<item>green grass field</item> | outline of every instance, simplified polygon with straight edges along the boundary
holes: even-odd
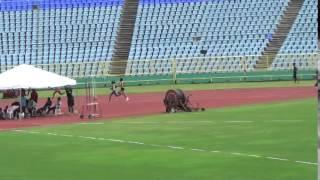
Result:
[[[309,180],[316,179],[317,173],[317,166],[313,164],[306,164],[299,161],[315,163],[317,142],[316,127],[316,102],[313,98],[279,103],[214,109],[196,113],[167,114],[96,122],[91,124],[77,124],[27,129],[23,132],[9,131],[0,133],[0,179],[7,180],[115,180],[125,180],[129,179],[140,180],[249,180]]]

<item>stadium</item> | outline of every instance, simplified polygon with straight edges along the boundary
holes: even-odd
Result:
[[[317,114],[318,44],[318,2],[314,0],[71,0],[0,0],[0,180],[60,180],[117,179],[217,180],[296,180],[317,178]]]

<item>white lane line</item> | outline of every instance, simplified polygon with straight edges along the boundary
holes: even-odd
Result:
[[[186,148],[175,146],[167,146],[168,148],[177,149],[184,149]]]
[[[230,123],[253,123],[255,121],[225,121],[223,122]]]
[[[243,156],[248,156],[246,154],[240,153],[231,153],[232,155]]]
[[[96,140],[98,138],[93,137],[83,136],[77,136],[80,138],[91,139]]]
[[[84,125],[103,125],[105,123],[79,123],[77,124]]]
[[[274,157],[265,157],[268,159],[276,160],[285,161],[290,161],[287,159],[280,158]]]
[[[57,134],[55,133],[46,133],[49,135],[57,136]]]
[[[295,162],[304,164],[315,165],[319,165],[316,163],[309,162],[301,161],[296,161]]]
[[[131,141],[124,141],[131,144],[136,144],[143,145],[145,144],[141,142]]]
[[[264,122],[301,122],[304,120],[267,120]]]
[[[115,122],[113,123],[122,124],[158,124],[161,122]]]
[[[73,137],[73,135],[63,134],[59,135],[65,137]]]
[[[202,149],[193,148],[190,150],[194,151],[198,151],[202,152],[206,151]]]
[[[18,132],[28,132],[24,130],[22,130],[16,129],[18,130],[13,130],[11,131]]]
[[[106,140],[114,142],[118,142],[123,143],[126,141],[115,139],[104,139]]]
[[[257,155],[246,155],[249,157],[261,158],[261,156]]]
[[[215,123],[212,121],[167,121],[164,123]]]
[[[78,136],[63,134],[50,133],[46,133],[46,134],[55,136],[74,137],[89,139],[94,140],[99,140],[117,142],[123,143],[142,144],[140,145],[144,144],[149,146],[158,147],[165,147],[173,149],[185,149],[185,148],[177,146],[169,146],[154,144],[146,144],[141,142],[131,141],[127,141],[116,139],[110,139],[100,138],[85,136]],[[315,165],[319,165],[316,163],[304,161],[291,161],[288,159],[280,158],[276,157],[272,157],[268,156],[269,157],[262,157],[264,156],[250,154],[236,153],[237,152],[231,153],[225,152],[226,153],[239,156],[244,156],[258,158],[264,158],[272,160],[284,161],[288,161],[302,164]],[[224,153],[221,151],[216,150],[210,151],[209,151],[202,149],[193,148],[189,150],[195,151],[204,152],[221,153],[219,152]],[[11,130],[14,132],[28,133],[35,134],[40,134],[42,133],[34,131],[16,130]]]
[[[28,131],[28,133],[33,134],[40,134],[40,132],[34,131]]]
[[[209,151],[215,153],[220,153],[222,151],[215,150],[213,151]]]

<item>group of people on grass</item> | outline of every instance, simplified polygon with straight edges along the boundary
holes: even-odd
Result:
[[[19,118],[19,114],[22,113],[24,118],[25,117],[34,117],[38,116],[47,115],[51,113],[51,112],[56,115],[61,113],[62,100],[60,96],[56,98],[56,101],[54,104],[51,100],[55,99],[56,94],[62,95],[66,92],[68,104],[68,108],[69,112],[73,113],[74,102],[74,98],[72,94],[72,88],[70,87],[65,87],[65,92],[63,92],[59,89],[55,89],[55,90],[52,97],[48,97],[44,105],[39,108],[38,98],[38,94],[36,90],[32,89],[30,94],[30,90],[27,91],[23,89],[21,91],[20,99],[14,102],[10,105],[5,106],[5,108],[0,108],[0,120],[10,119],[14,119]]]

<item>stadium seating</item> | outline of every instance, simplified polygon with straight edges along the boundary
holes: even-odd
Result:
[[[24,63],[29,64],[52,64],[63,63],[67,64],[85,62],[94,62],[107,61],[111,60],[113,48],[117,33],[123,1],[121,0],[91,0],[85,1],[77,0],[71,1],[57,0],[44,0],[40,1],[32,0],[27,1],[16,0],[12,1],[0,1],[0,66],[10,66]],[[67,74],[67,71],[62,73]]]
[[[317,49],[317,1],[313,0],[305,0],[304,4],[290,32],[277,57],[273,63],[271,69],[287,69],[292,67],[292,63],[295,62],[300,69],[310,68],[310,63],[314,64],[312,66],[316,67],[315,63],[317,56],[316,57]]]
[[[145,0],[141,0],[139,7],[129,60],[134,61],[160,59],[167,59],[186,60],[190,63],[207,65],[200,68],[205,71],[220,70],[237,71],[241,69],[241,56],[248,56],[248,69],[253,69],[256,62],[266,46],[268,42],[268,35],[274,32],[279,19],[288,3],[288,0],[276,0],[266,1],[262,0],[230,1],[187,0],[181,1],[164,0],[160,1]],[[168,64],[160,68],[155,67],[155,71],[165,73],[170,70],[172,65]],[[131,61],[126,72],[139,74],[139,70],[129,66],[136,63]],[[177,69],[183,72],[187,72],[189,68],[182,66],[183,62],[177,64]],[[190,66],[191,73],[199,69]],[[200,54],[201,50],[207,50],[206,54]]]
[[[290,0],[152,0],[140,0],[126,73],[131,75],[144,74],[167,74],[176,69],[177,73],[187,73],[204,72],[253,70],[259,58],[262,54],[276,28],[281,17]],[[58,0],[6,0],[0,2],[0,73],[9,67],[24,63],[36,65],[63,75],[77,76],[102,75],[106,72],[113,53],[124,0],[74,0],[70,1]],[[317,28],[316,30],[317,1],[312,0],[305,0],[303,7],[289,35],[270,69],[286,69],[290,67],[292,62],[296,62],[300,68],[308,68],[315,60]]]

